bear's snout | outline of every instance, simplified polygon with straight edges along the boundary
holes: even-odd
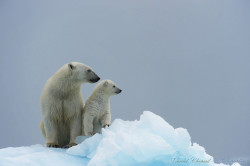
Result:
[[[96,78],[94,78],[90,79],[90,82],[95,83],[99,81],[100,79],[99,75],[98,77],[97,75]]]
[[[118,94],[122,92],[122,91],[123,90],[119,89],[115,92]]]

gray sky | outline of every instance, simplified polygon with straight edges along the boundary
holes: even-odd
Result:
[[[22,0],[1,0],[0,5],[0,100],[1,107],[0,126],[0,148],[12,146],[25,146],[44,142],[39,126],[41,118],[40,105],[40,95],[47,79],[66,63],[74,61],[78,61],[90,65],[102,79],[111,79],[123,90],[122,94],[112,97],[111,102],[112,119],[119,118],[126,120],[136,120],[144,110],[149,110],[161,116],[173,126],[187,128],[193,141],[205,147],[208,153],[218,159],[236,159],[246,156],[250,156],[250,79],[249,75],[250,67],[250,1],[244,0],[183,0],[158,0],[154,1],[146,0],[125,0],[86,1],[76,0],[69,1],[63,0],[46,0],[42,1]],[[82,91],[85,99],[96,85],[85,84]]]

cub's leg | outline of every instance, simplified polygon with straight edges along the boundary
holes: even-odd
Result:
[[[95,117],[95,115],[91,113],[85,112],[84,117],[83,124],[84,122],[84,134],[87,135],[92,135],[96,134],[94,132],[93,126],[93,122]]]
[[[101,124],[104,129],[107,125],[109,127],[110,126],[111,118],[111,114],[110,113],[106,113],[102,116],[101,120]]]

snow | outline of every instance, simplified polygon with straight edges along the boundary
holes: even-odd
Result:
[[[59,166],[76,165],[87,165],[90,159],[74,156],[67,154],[65,149],[47,148],[41,145],[32,145],[34,146],[24,147],[19,147],[15,148],[11,147],[3,149],[0,149],[0,166],[50,166],[61,165]]]
[[[149,111],[144,111],[139,120],[133,121],[125,121],[120,119],[116,119],[111,126],[102,130],[102,134],[96,134],[91,137],[86,137],[82,136],[77,138],[77,140],[80,144],[69,149],[65,149],[47,148],[41,145],[36,145],[28,147],[8,148],[0,149],[0,165],[20,165],[18,166],[27,165],[63,165],[96,165],[100,166],[113,165],[150,165],[187,166],[226,166],[223,164],[215,164],[212,156],[208,155],[203,147],[202,147],[196,143],[191,144],[191,138],[186,129],[180,128],[175,129],[159,116]],[[233,166],[239,166],[239,163],[234,163]]]

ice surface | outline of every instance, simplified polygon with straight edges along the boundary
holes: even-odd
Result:
[[[204,148],[195,143],[192,145],[190,136],[186,129],[180,128],[175,129],[159,116],[146,110],[141,116],[139,121],[125,121],[118,119],[115,120],[110,127],[102,130],[102,134],[97,134],[85,140],[80,144],[67,150],[67,153],[89,158],[90,160],[88,165],[159,165],[188,166],[201,165],[199,166],[218,165],[213,162],[213,157],[207,154],[206,153]]]
[[[207,154],[206,153],[204,148],[195,143],[192,144],[190,136],[186,129],[180,128],[175,129],[159,116],[156,115],[146,110],[141,116],[139,121],[124,121],[120,119],[116,119],[109,128],[102,129],[102,134],[96,134],[91,137],[77,137],[78,142],[84,140],[82,143],[67,150],[63,149],[47,148],[40,145],[36,145],[28,147],[8,148],[0,149],[0,166],[5,165],[21,166],[32,165],[32,166],[49,165],[53,166],[58,165],[94,165],[98,166],[119,165],[151,165],[155,166],[159,165],[178,166],[226,166],[223,164],[215,164],[213,161],[213,157]],[[239,164],[233,164],[233,166],[239,166]]]
[[[78,157],[67,154],[65,149],[47,148],[41,145],[32,145],[34,146],[25,147],[21,147],[13,148],[11,147],[3,149],[0,149],[0,166],[57,166],[82,165],[86,165],[89,161],[89,159],[82,157]]]

